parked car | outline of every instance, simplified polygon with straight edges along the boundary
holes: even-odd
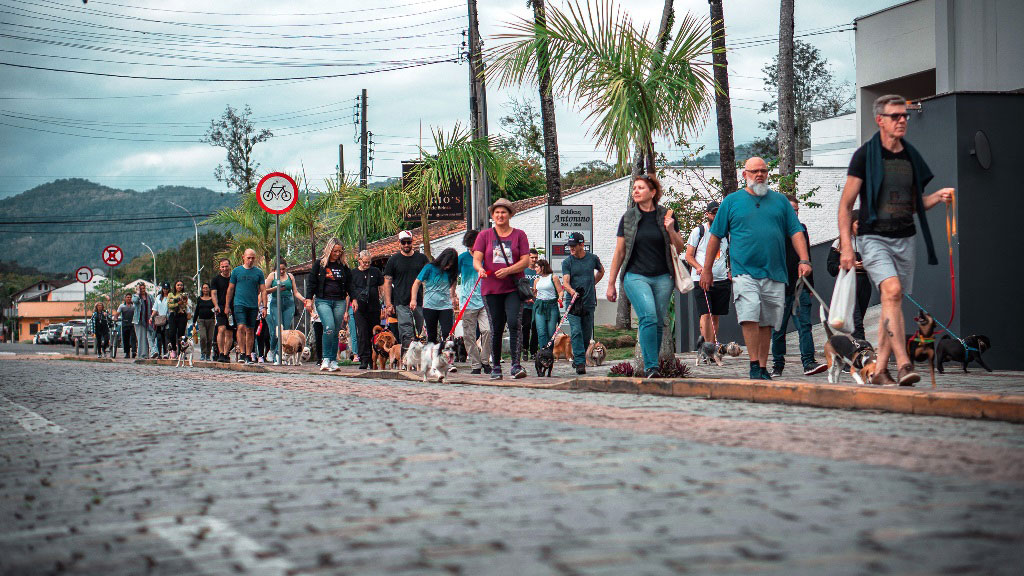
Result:
[[[59,341],[62,343],[71,344],[78,338],[85,336],[87,331],[87,324],[85,320],[79,320],[71,320],[64,324]]]
[[[50,324],[38,333],[37,342],[41,344],[51,344],[56,343],[63,328],[63,324],[58,323],[56,324]]]

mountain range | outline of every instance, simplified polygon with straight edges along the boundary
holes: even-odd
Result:
[[[156,252],[177,246],[195,234],[192,221],[185,212],[168,202],[175,202],[194,214],[198,223],[218,210],[235,206],[239,199],[237,195],[214,192],[208,189],[177,186],[162,186],[146,191],[112,188],[82,179],[60,179],[31,189],[17,195],[0,200],[0,260],[31,266],[50,273],[71,272],[80,266],[104,267],[100,256],[105,246],[114,245],[121,247],[126,262],[148,250],[140,243],[145,242]],[[220,229],[212,226],[200,226],[200,232]]]

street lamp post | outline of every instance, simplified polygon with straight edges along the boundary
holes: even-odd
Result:
[[[197,295],[197,303],[199,298],[201,295],[200,272],[200,262],[199,243],[198,226],[194,216],[185,208],[171,201],[167,200],[168,203],[181,209],[189,215],[193,222],[195,229],[196,260],[197,272],[195,276]]]
[[[154,289],[156,289],[157,275],[157,270],[155,253],[153,251],[146,243],[142,242],[141,244],[148,249],[151,253],[153,261],[153,279]]]

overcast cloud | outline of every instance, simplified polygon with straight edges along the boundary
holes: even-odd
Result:
[[[198,186],[227,191],[212,175],[224,151],[198,142],[207,125],[228,106],[251,106],[258,126],[271,128],[276,136],[256,149],[262,171],[301,172],[303,165],[313,186],[336,171],[339,144],[345,145],[345,170],[356,174],[359,160],[353,112],[358,91],[368,89],[369,129],[374,133],[374,179],[400,174],[400,160],[415,157],[421,120],[426,141],[431,127],[449,129],[457,122],[468,123],[468,69],[454,61],[467,23],[465,0],[266,1],[200,1],[90,0],[0,0],[0,63],[117,75],[177,78],[266,79],[345,74],[420,65],[399,70],[313,80],[248,83],[129,79],[4,66],[0,103],[0,198],[57,178],[82,177],[117,188],[149,189],[161,184]],[[728,43],[764,39],[767,43],[729,51],[729,66],[737,144],[757,138],[760,102],[766,100],[760,70],[777,51],[778,2],[727,0],[725,7]],[[828,1],[797,0],[796,33],[852,23],[855,17],[898,3],[894,0]],[[561,102],[556,110],[563,172],[586,160],[606,158],[595,146],[581,115]],[[853,31],[812,35],[804,38],[822,50],[837,78],[854,82]],[[515,17],[532,17],[525,0],[479,0],[481,30],[486,42]],[[498,122],[512,96],[536,99],[536,90],[530,87],[519,91],[488,91],[490,133],[501,131]],[[620,3],[637,23],[650,22],[656,30],[663,0],[628,0]],[[693,141],[717,150],[714,116],[706,128],[693,135]],[[708,14],[707,0],[676,0],[676,10]]]

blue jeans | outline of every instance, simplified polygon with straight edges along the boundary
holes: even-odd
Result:
[[[538,347],[541,348],[547,346],[558,327],[558,321],[560,318],[560,312],[557,304],[557,300],[536,300],[534,304],[534,322],[537,329],[538,341]]]
[[[797,314],[792,315],[794,300],[794,295],[790,294],[785,297],[785,308],[783,312],[782,322],[780,330],[773,330],[771,348],[773,359],[773,367],[783,367],[785,363],[786,345],[786,331],[790,317],[792,316],[799,334],[799,345],[802,365],[805,369],[815,364],[814,345],[811,330],[810,314],[811,302],[808,291],[801,291]]]
[[[358,344],[358,331],[356,323],[356,314],[350,310],[349,321],[349,333],[350,343],[349,349],[351,354],[354,355],[358,354],[359,347]]]
[[[323,327],[322,347],[323,359],[336,362],[338,350],[338,331],[343,325],[343,320],[346,309],[345,300],[332,300],[317,298],[316,303],[316,308]]]
[[[670,274],[651,277],[633,273],[626,273],[623,279],[622,286],[638,318],[638,339],[643,357],[645,371],[659,366],[659,354],[663,338],[664,327],[668,317],[669,302],[674,289],[674,283]]]
[[[582,315],[578,316],[570,313],[567,317],[570,328],[571,344],[574,365],[585,365],[586,351],[590,341],[593,337],[594,323],[594,308],[585,308]]]
[[[278,354],[277,307],[276,302],[271,302],[267,314],[267,328],[270,329],[270,349],[274,354]],[[293,298],[281,298],[281,310],[283,321],[282,325],[284,330],[288,330],[292,329],[295,310]]]

